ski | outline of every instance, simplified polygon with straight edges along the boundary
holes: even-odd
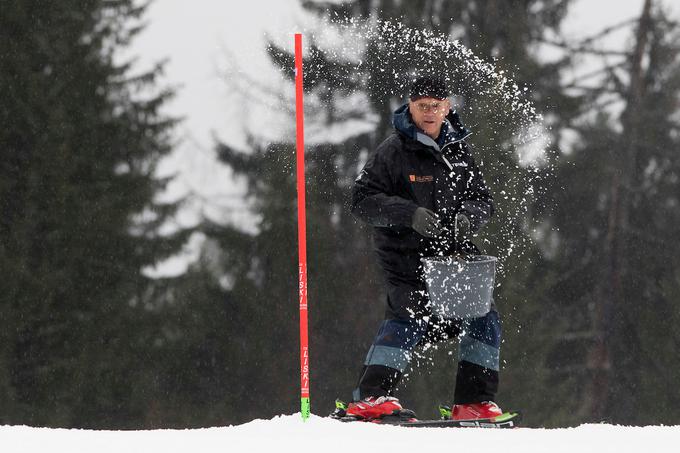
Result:
[[[346,404],[340,400],[336,400],[336,408],[334,412],[330,414],[330,417],[343,422],[358,422],[379,424],[418,428],[436,427],[443,428],[461,428],[468,427],[501,429],[514,428],[518,426],[521,419],[521,413],[517,411],[509,411],[493,418],[462,420],[450,420],[451,409],[447,406],[439,406],[439,410],[441,419],[437,420],[418,420],[413,412],[408,410],[397,411],[393,414],[374,419],[364,419],[346,415]]]
[[[386,423],[400,426],[409,427],[438,427],[442,428],[451,427],[461,428],[465,427],[488,428],[516,428],[521,418],[520,412],[506,412],[496,417],[484,419],[464,420],[421,420]]]

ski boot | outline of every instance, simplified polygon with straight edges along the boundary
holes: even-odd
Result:
[[[362,400],[350,403],[346,406],[342,401],[336,400],[336,408],[330,417],[346,421],[367,421],[377,423],[384,423],[410,421],[415,421],[416,417],[415,413],[409,409],[404,409],[396,398],[387,396],[379,397],[368,397]]]
[[[485,401],[487,402],[454,405],[451,409],[444,407],[440,407],[440,413],[443,418],[447,418],[453,420],[465,420],[488,419],[492,419],[503,414],[503,412],[495,402],[489,401]]]

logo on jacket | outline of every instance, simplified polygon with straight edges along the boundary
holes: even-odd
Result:
[[[434,178],[430,175],[426,176],[413,175],[409,175],[409,178],[410,182],[415,182],[419,183],[428,182],[433,182]]]

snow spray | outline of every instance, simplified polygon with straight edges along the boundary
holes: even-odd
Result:
[[[556,155],[550,128],[530,99],[530,88],[515,81],[509,70],[499,68],[493,60],[481,58],[459,41],[445,34],[423,29],[411,28],[396,20],[377,20],[357,17],[349,18],[329,16],[320,23],[316,21],[303,32],[310,43],[305,56],[305,85],[308,89],[305,98],[305,108],[308,113],[305,138],[308,144],[342,143],[350,137],[383,129],[387,121],[383,112],[372,106],[370,100],[379,99],[386,109],[394,109],[406,100],[405,95],[415,75],[430,73],[442,77],[455,94],[451,99],[453,106],[473,133],[469,142],[497,203],[493,223],[483,231],[479,239],[486,252],[498,257],[496,288],[500,287],[510,275],[521,271],[524,263],[531,260],[536,238],[551,235],[550,226],[541,224],[536,216],[540,211],[534,203],[542,198],[553,178]],[[282,80],[291,68],[273,36],[269,50],[277,59]],[[279,110],[289,111],[290,98],[282,94],[278,104]],[[258,92],[264,99],[273,94],[267,90]],[[328,110],[332,112],[333,122],[329,123]],[[357,168],[361,168],[364,162],[357,162]],[[269,111],[277,110],[275,103]]]
[[[299,302],[300,324],[300,353],[301,375],[301,415],[304,422],[310,417],[309,372],[308,323],[307,278],[306,233],[305,188],[304,141],[303,81],[302,54],[302,34],[295,34],[295,57],[296,143],[297,177],[298,227],[299,269]]]

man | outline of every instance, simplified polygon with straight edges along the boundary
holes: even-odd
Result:
[[[488,222],[493,213],[492,198],[464,140],[470,133],[451,109],[447,86],[442,80],[430,77],[420,77],[411,85],[409,102],[396,110],[393,116],[394,133],[377,147],[356,180],[352,196],[352,213],[359,219],[373,226],[376,253],[386,278],[387,305],[386,316],[367,355],[359,381],[346,413],[359,418],[372,419],[401,413],[412,417],[412,412],[403,409],[393,392],[409,362],[413,349],[419,345],[460,337],[460,353],[452,411],[452,419],[489,418],[503,413],[494,401],[498,386],[500,323],[495,307],[484,317],[457,321],[437,318],[430,311],[420,258],[428,256],[448,256],[457,252],[480,253],[468,238]]]

